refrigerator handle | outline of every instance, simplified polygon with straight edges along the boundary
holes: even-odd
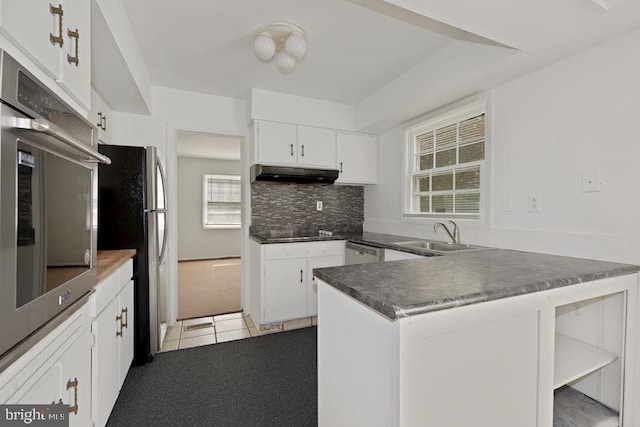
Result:
[[[164,257],[167,244],[167,240],[168,228],[166,214],[165,215],[165,226],[163,230],[163,234],[164,234],[163,240],[162,247],[160,251],[159,261],[158,264],[162,264]]]

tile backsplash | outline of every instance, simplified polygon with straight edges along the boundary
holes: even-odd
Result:
[[[266,234],[276,232],[294,232],[316,234],[321,229],[345,234],[362,232],[362,227],[364,219],[364,186],[348,186],[325,184],[305,184],[263,181],[257,181],[251,184],[251,200],[252,216],[251,233],[260,234]],[[323,201],[323,211],[316,210],[316,201]]]

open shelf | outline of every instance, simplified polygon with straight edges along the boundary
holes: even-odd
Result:
[[[554,390],[607,365],[615,361],[617,356],[571,338],[556,333],[555,342]]]
[[[619,427],[620,425],[618,413],[570,387],[566,386],[555,391],[554,396],[554,404],[553,427]]]

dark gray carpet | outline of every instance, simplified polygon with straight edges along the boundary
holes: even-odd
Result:
[[[317,426],[317,327],[313,327],[248,339],[158,354],[152,363],[145,366],[131,368],[109,420],[107,427],[130,426],[142,427],[151,426],[193,427],[204,426]]]

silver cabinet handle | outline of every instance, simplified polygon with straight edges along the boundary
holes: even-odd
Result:
[[[72,55],[67,54],[67,60],[68,62],[73,64],[77,67],[79,63],[79,32],[77,28],[76,27],[75,31],[68,29],[67,34],[69,38],[74,38],[75,40],[75,56],[70,56]]]
[[[303,271],[301,268],[300,273],[300,282],[303,283]]]
[[[50,12],[53,16],[58,15],[58,27],[59,34],[60,35],[56,36],[50,32],[50,41],[53,45],[58,44],[61,48],[64,43],[63,33],[62,35],[63,29],[63,17],[64,13],[61,3],[56,7],[50,4]]]
[[[88,158],[90,159],[82,158],[82,160],[90,162],[99,162],[105,164],[111,164],[111,160],[107,157],[88,147],[74,137],[66,133],[60,128],[46,120],[42,119],[32,119],[18,118],[15,122],[15,128],[31,131],[49,136],[82,153],[90,157]],[[50,141],[47,145],[54,145]]]
[[[106,131],[107,116],[101,112],[98,112],[98,117],[99,119],[97,124],[96,125],[96,126],[104,131]]]
[[[340,162],[340,173],[344,172],[343,171],[343,162]]]
[[[304,156],[304,144],[302,144],[301,149],[301,154],[303,158]]]
[[[294,155],[293,148],[293,144],[290,144],[290,155],[292,156]]]

